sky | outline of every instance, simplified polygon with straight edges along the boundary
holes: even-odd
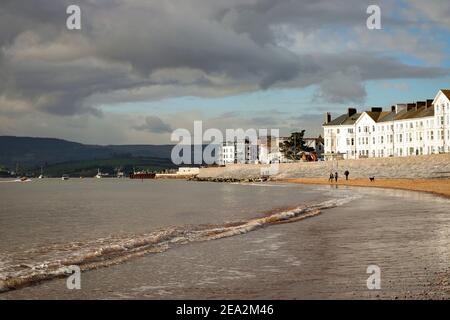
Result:
[[[279,129],[282,135],[304,129],[311,138],[320,134],[325,112],[331,112],[334,117],[345,112],[348,107],[366,110],[373,106],[387,108],[393,104],[434,98],[439,89],[450,87],[450,2],[446,0],[373,1],[357,0],[103,0],[34,0],[32,7],[27,0],[1,0],[0,5],[0,135],[51,137],[91,144],[159,144],[172,143],[170,137],[173,130],[184,127],[192,132],[194,120],[203,121],[203,128],[234,129]],[[68,30],[66,8],[74,3],[81,8],[81,30]],[[377,4],[381,11],[381,29],[367,29],[367,6]]]

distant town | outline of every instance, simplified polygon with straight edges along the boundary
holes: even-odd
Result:
[[[450,152],[450,90],[439,90],[434,99],[409,103],[401,103],[393,105],[388,110],[378,107],[374,107],[369,111],[358,112],[357,108],[348,108],[348,112],[332,120],[330,113],[326,114],[324,123],[325,159],[339,158],[348,159],[354,159],[374,157],[396,157],[432,154]]]
[[[303,133],[295,133],[290,137],[280,137],[277,142],[280,148],[272,152],[270,146],[271,137],[260,137],[257,145],[252,145],[250,141],[241,142],[245,145],[242,152],[238,152],[237,141],[227,141],[222,144],[219,154],[219,163],[223,165],[234,163],[282,163],[296,161],[308,161],[342,159],[357,159],[379,157],[394,157],[422,155],[450,152],[450,90],[438,90],[434,99],[429,99],[412,103],[398,103],[385,110],[381,107],[373,107],[368,111],[358,112],[357,108],[348,108],[347,112],[333,119],[328,111],[325,115],[325,120],[323,126],[323,136],[308,138],[303,137]],[[289,140],[293,140],[289,147],[285,147]],[[297,151],[289,154],[290,148]]]
[[[224,141],[217,148],[215,165],[224,166],[231,164],[262,164],[335,160],[336,159],[357,159],[387,157],[398,157],[437,154],[450,152],[450,90],[443,89],[438,91],[434,98],[416,102],[395,104],[386,109],[382,107],[372,107],[366,111],[360,111],[355,107],[349,107],[346,113],[333,119],[330,113],[326,112],[323,127],[323,136],[306,137],[304,129],[283,137],[259,136],[256,142],[245,139],[230,141]],[[84,153],[90,156],[85,159],[79,159],[75,162],[62,159],[51,164],[47,164],[50,154],[42,158],[42,164],[32,166],[28,165],[28,169],[21,168],[19,160],[13,170],[4,165],[0,166],[0,177],[16,176],[60,176],[68,171],[71,176],[120,177],[149,173],[153,178],[157,173],[162,177],[183,177],[189,170],[190,163],[177,166],[171,163],[169,153],[171,146],[143,146],[135,150],[130,146],[85,146],[86,150],[79,144],[66,142],[70,152],[75,154]],[[28,157],[34,153],[39,153],[39,146],[35,151],[29,149],[32,144],[28,141],[23,151]],[[59,148],[63,140],[58,140]],[[45,147],[48,149],[48,140]],[[16,155],[13,159],[20,158]]]

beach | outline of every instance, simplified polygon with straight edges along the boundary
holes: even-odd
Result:
[[[360,178],[345,180],[345,176],[342,175],[338,180],[338,182],[329,182],[325,177],[311,178],[292,178],[280,179],[279,181],[302,184],[329,185],[356,186],[354,187],[370,187],[394,189],[425,192],[434,194],[450,198],[450,179],[375,179],[373,182],[366,178],[364,179]]]
[[[2,223],[1,229],[2,277],[25,275],[44,262],[57,262],[76,255],[83,265],[94,266],[82,273],[80,290],[67,290],[65,276],[51,278],[1,293],[0,299],[319,299],[449,299],[448,280],[450,252],[450,200],[421,192],[375,188],[353,187],[342,185],[305,185],[279,182],[238,184],[164,180],[139,182],[102,179],[83,180],[66,183],[57,180],[1,185],[2,191],[11,197],[0,212]],[[372,264],[381,268],[381,290],[369,290],[367,286],[367,268]],[[38,202],[46,193],[57,190],[58,194]],[[153,242],[155,233],[159,236],[166,231],[164,241]],[[128,249],[122,252],[122,247],[138,250],[133,257]],[[92,252],[97,252],[96,265],[92,265]],[[17,203],[13,196],[23,199]],[[118,250],[111,256],[109,250]]]

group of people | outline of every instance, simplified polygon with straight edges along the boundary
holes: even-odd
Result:
[[[335,173],[331,172],[329,178],[329,182],[333,182],[333,180],[336,182],[338,182],[338,172],[336,171]],[[344,174],[346,178],[346,180],[348,180],[349,172],[347,169],[344,173]]]

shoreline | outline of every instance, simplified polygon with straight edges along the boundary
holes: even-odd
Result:
[[[275,181],[300,184],[329,185],[363,187],[370,187],[388,189],[397,189],[411,191],[430,193],[439,196],[450,199],[450,179],[401,179],[397,178],[389,179],[377,179],[372,182],[368,179],[364,179],[358,178],[346,180],[344,178],[340,178],[337,183],[335,182],[328,182],[328,178],[282,178]]]
[[[273,200],[260,207],[264,210],[273,206],[274,210],[261,211],[261,215],[230,216],[222,225],[223,230],[218,230],[217,220],[211,220],[211,226],[204,229],[183,229],[181,235],[188,236],[187,230],[195,230],[193,234],[207,237],[208,241],[196,241],[195,248],[190,244],[175,246],[161,254],[139,254],[144,252],[135,251],[138,255],[127,263],[118,263],[108,271],[98,268],[82,274],[83,290],[76,293],[66,290],[64,277],[56,278],[41,285],[25,287],[0,294],[0,299],[57,298],[63,299],[76,297],[81,299],[160,298],[222,298],[247,299],[251,297],[297,299],[428,299],[448,299],[448,268],[444,266],[446,259],[442,255],[448,245],[445,235],[450,222],[446,214],[450,205],[449,201],[431,201],[431,205],[420,196],[402,191],[394,197],[385,191],[368,192],[361,189],[362,198],[351,202],[344,209],[339,206],[330,208],[330,212],[297,224],[294,220],[306,218],[301,215],[284,221],[285,214],[277,220],[272,216],[295,207],[284,200],[299,196],[291,202],[296,204],[300,200],[310,204],[318,202],[323,192],[332,198],[341,194],[347,196],[356,195],[359,191],[343,188],[315,188],[290,185],[291,180],[325,185],[329,183],[324,178],[294,179],[284,179],[292,188],[263,188],[264,192],[260,199],[288,195],[275,206]],[[367,291],[365,285],[366,267],[374,262],[383,269],[382,291]],[[243,225],[244,219],[250,221],[264,219],[274,228],[258,228],[258,232],[245,232],[245,240],[241,239],[244,232],[260,224]],[[346,183],[345,178],[336,185],[348,185],[380,187],[367,179],[352,179]],[[130,237],[143,244],[150,230],[133,231]],[[394,182],[413,184],[431,182],[418,179],[389,179],[389,184]],[[222,190],[223,185],[199,184],[193,188]],[[119,251],[105,251],[104,257],[118,257],[122,246],[117,246]],[[115,248],[116,240],[130,244],[126,238],[118,238],[110,243],[101,242],[103,249],[107,243]],[[164,195],[174,188],[175,184],[165,186]],[[143,189],[140,184],[133,184],[135,191]],[[235,194],[240,194],[253,188],[237,190]],[[181,239],[176,231],[171,239]],[[253,213],[255,209],[252,203],[247,208]],[[311,188],[315,195],[307,196]],[[186,182],[179,190],[185,191]],[[209,210],[204,210],[206,216],[210,216]],[[412,279],[407,274],[414,274],[416,278]],[[226,221],[239,221],[239,225]],[[130,186],[120,186],[120,191]],[[238,237],[226,236],[236,233]],[[119,186],[112,181],[110,186]],[[448,181],[442,181],[446,188]],[[261,192],[252,191],[255,196]],[[167,271],[167,265],[174,268]],[[204,193],[196,193],[200,198]],[[142,194],[147,195],[148,191],[144,190]]]

